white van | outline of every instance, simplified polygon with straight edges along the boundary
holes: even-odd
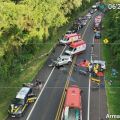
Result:
[[[70,34],[66,34],[63,38],[63,39],[60,40],[60,44],[71,44],[69,43],[77,41],[81,38],[80,34],[74,33]]]
[[[76,42],[70,44],[69,49],[65,51],[66,54],[73,55],[81,52],[86,50],[86,42],[82,40],[80,40]]]

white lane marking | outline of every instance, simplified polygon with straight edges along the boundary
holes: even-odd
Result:
[[[90,120],[90,92],[91,88],[90,90],[91,83],[91,79],[90,81],[91,76],[91,72],[89,75],[89,83],[88,96],[88,111],[87,120]],[[93,39],[92,43],[93,47],[92,46],[91,51],[90,62],[94,61],[93,60],[93,56],[92,58],[94,44],[94,37],[93,35]]]
[[[81,112],[81,120],[82,120],[82,110]]]
[[[90,72],[89,79],[89,83],[88,96],[88,111],[87,120],[91,119],[90,118],[90,88],[91,84],[90,80],[91,74]]]
[[[35,108],[38,101],[44,90],[51,76],[54,71],[55,67],[54,66],[46,81],[44,85],[37,98],[37,99],[34,104],[31,110],[26,119],[27,120],[29,120],[30,117]],[[66,47],[67,46],[65,46],[60,55],[62,55]]]

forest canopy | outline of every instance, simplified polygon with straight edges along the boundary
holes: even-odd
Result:
[[[39,46],[39,43],[43,43],[44,42],[49,41],[50,37],[54,31],[62,26],[67,23],[72,12],[76,10],[82,6],[82,7],[87,6],[88,0],[0,0],[0,75],[0,79],[4,80],[9,78],[10,76],[11,78],[11,71],[15,73],[17,70],[19,73],[19,65],[21,64],[25,64],[31,57],[41,46]]]

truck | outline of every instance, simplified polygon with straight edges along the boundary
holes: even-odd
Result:
[[[99,15],[95,17],[94,24],[94,28],[96,28],[100,27],[102,19],[102,17],[103,16]]]
[[[74,42],[70,44],[68,50],[65,51],[66,54],[71,55],[77,54],[82,52],[86,50],[86,42],[84,40],[80,39],[79,41]]]
[[[59,41],[61,45],[62,44],[69,44],[73,42],[78,41],[81,37],[81,35],[77,33],[73,33],[71,34],[67,34],[63,37],[64,38]]]
[[[66,95],[63,109],[61,117],[61,120],[82,120],[82,108],[81,93],[81,89],[78,89],[80,88],[76,85],[71,85],[73,86],[69,87],[68,88],[66,91]]]

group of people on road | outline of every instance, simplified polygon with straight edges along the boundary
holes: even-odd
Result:
[[[78,64],[75,65],[79,67],[79,71],[82,72],[81,69],[81,67],[87,68],[85,69],[86,71],[85,70],[86,74],[89,73],[93,74],[91,75],[95,77],[98,76],[103,76],[103,74],[104,70],[101,68],[101,64],[97,63],[92,63],[89,61],[85,59]],[[83,73],[84,73],[84,72],[83,71]]]
[[[23,83],[23,87],[28,87],[34,89],[40,89],[42,86],[42,82],[41,81],[37,79],[38,80],[36,80],[32,83]]]

